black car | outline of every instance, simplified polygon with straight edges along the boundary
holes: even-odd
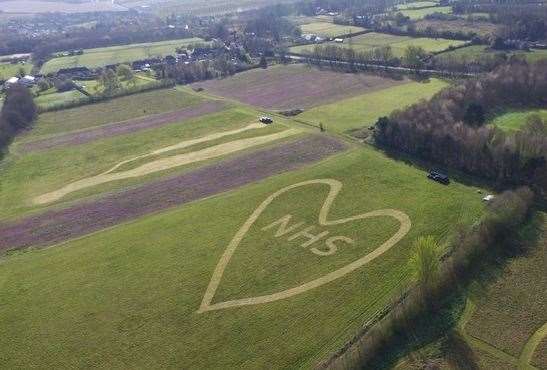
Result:
[[[273,123],[273,119],[269,117],[265,116],[263,116],[259,118],[259,120],[260,122],[265,124],[269,124]]]
[[[430,171],[430,172],[427,177],[432,180],[436,181],[445,185],[448,185],[450,182],[450,180],[448,176],[444,174],[437,171]]]

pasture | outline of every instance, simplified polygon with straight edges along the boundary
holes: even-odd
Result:
[[[9,255],[0,265],[0,277],[5,298],[0,323],[3,335],[0,339],[0,351],[6,365],[57,367],[61,364],[82,367],[94,365],[145,367],[155,366],[190,367],[310,367],[348,340],[366,321],[373,319],[409,281],[408,258],[412,241],[419,235],[433,234],[443,239],[457,222],[472,222],[483,207],[475,190],[456,183],[447,187],[428,181],[424,172],[391,160],[373,149],[362,147],[334,157],[311,167],[286,174],[205,200],[147,217],[48,249]],[[326,217],[331,221],[391,208],[408,216],[412,225],[399,242],[389,248],[377,259],[320,286],[269,302],[223,308],[222,302],[274,294],[324,276],[362,258],[401,230],[402,223],[388,214],[341,223],[317,224],[320,206],[324,205],[329,189],[326,183],[309,183],[282,193],[268,205],[242,239],[223,270],[207,310],[200,310],[215,269],[236,232],[265,199],[288,186],[315,179],[334,179],[343,185]],[[289,213],[294,217],[290,225],[302,222],[315,227],[314,232],[327,231],[333,236],[340,236],[338,253],[324,256],[313,252],[329,252],[323,243],[303,247],[307,238],[287,240],[290,236],[274,237],[277,228],[266,227]]]
[[[402,4],[397,5],[396,8],[399,10],[417,9],[435,7],[439,5],[438,2],[432,1],[416,1],[414,2],[409,2]]]
[[[76,90],[64,92],[49,91],[41,94],[35,98],[35,102],[38,106],[42,108],[46,108],[50,106],[55,105],[77,101],[86,98],[86,96],[80,92]]]
[[[0,80],[9,79],[7,78],[13,77],[17,75],[21,72],[24,72],[24,74],[29,74],[32,68],[32,63],[24,63],[26,64],[18,63],[14,64],[10,63],[0,63]]]
[[[326,70],[324,71],[301,64],[294,64],[286,66],[279,65],[263,69],[256,69],[223,79],[194,83],[192,88],[203,88],[205,93],[236,100],[251,105],[273,110],[306,109],[312,107],[368,92],[379,90],[400,84],[402,82],[370,74],[352,74],[335,72]]]
[[[133,80],[120,80],[120,84],[122,89],[145,86],[156,80],[152,77],[146,75],[146,74],[142,72],[140,73],[135,73]],[[91,94],[99,94],[103,92],[103,87],[100,85],[98,80],[87,80],[85,81],[78,81],[77,83],[82,86],[85,90]]]
[[[436,7],[430,7],[418,9],[404,9],[400,11],[403,15],[409,17],[413,20],[423,19],[428,15],[435,13],[450,14],[452,13],[452,6],[438,6]]]
[[[178,110],[196,105],[204,100],[195,95],[178,90],[168,89],[162,89],[118,98],[103,102],[64,110],[45,113],[40,115],[33,130],[19,138],[17,142],[27,142],[36,140],[44,137],[82,130],[103,125],[166,112]]]
[[[499,27],[493,23],[481,21],[470,21],[467,19],[445,20],[424,19],[416,22],[416,29],[420,31],[425,31],[430,28],[438,32],[454,32],[473,33],[485,37],[494,35],[497,31]]]
[[[6,367],[99,367],[252,368],[313,367],[354,336],[365,323],[375,320],[410,282],[409,258],[416,237],[431,234],[443,242],[459,224],[475,223],[484,208],[477,188],[453,182],[448,187],[428,180],[424,170],[393,159],[369,146],[362,146],[329,131],[341,132],[432,94],[445,85],[436,79],[425,84],[364,74],[346,74],[292,65],[249,71],[227,79],[195,84],[206,89],[201,94],[186,88],[160,90],[119,98],[103,103],[42,114],[33,130],[17,139],[0,168],[0,283],[2,290],[0,357]],[[261,107],[311,107],[309,119],[319,119],[321,104],[340,126],[324,133],[291,119],[274,116],[275,124],[265,126],[256,121],[263,112],[237,101]],[[357,106],[347,117],[333,106],[337,100],[341,107]]]
[[[533,369],[529,365],[535,366],[536,369],[544,369],[547,365],[547,359],[545,355],[545,345],[547,341],[547,313],[544,308],[547,303],[547,278],[545,274],[545,256],[547,252],[546,234],[547,219],[545,213],[539,213],[538,218],[539,223],[533,227],[539,227],[540,237],[536,245],[531,246],[531,250],[523,255],[512,258],[494,279],[489,279],[483,284],[474,284],[468,304],[467,315],[463,329],[470,344],[496,361],[508,367],[517,367],[521,369]]]
[[[95,130],[78,132],[74,135],[66,134],[59,137],[51,136],[41,142],[15,143],[14,153],[2,168],[3,180],[3,190],[0,194],[0,217],[11,217],[20,216],[31,211],[60,203],[69,204],[73,201],[153,180],[166,174],[180,173],[201,164],[250,148],[254,148],[291,136],[299,132],[286,130],[283,120],[272,126],[259,125],[259,127],[249,126],[257,121],[258,113],[243,109],[225,107],[229,109],[203,110],[196,116],[186,109],[186,117],[179,115],[153,125],[147,125],[136,131],[130,130],[135,123],[129,122],[121,127],[130,129],[117,132],[112,130],[112,125],[100,126]],[[194,140],[209,136],[213,133],[224,133],[204,140]],[[114,130],[120,130],[120,126],[114,126]]]
[[[547,50],[533,49],[529,51],[498,51],[490,49],[488,46],[478,45],[473,45],[436,55],[435,58],[441,60],[453,60],[464,63],[484,62],[502,55],[505,54],[509,57],[514,55],[524,59],[530,63],[533,63],[538,61],[547,59]]]
[[[303,34],[315,34],[321,37],[328,38],[333,38],[341,35],[345,35],[365,31],[365,29],[360,27],[339,25],[333,23],[319,21],[301,25],[301,29]]]
[[[343,44],[333,43],[335,42],[327,43],[329,45],[334,45],[346,48],[351,48],[358,52],[370,52],[377,48],[389,46],[392,50],[394,56],[399,57],[403,56],[405,51],[408,46],[422,47],[427,52],[439,52],[447,49],[451,46],[459,46],[466,42],[456,40],[425,38],[424,37],[416,38],[405,36],[400,36],[373,32],[369,33],[345,39]],[[302,45],[289,48],[291,52],[307,54],[313,51],[314,45]]]
[[[547,120],[547,109],[536,109],[538,110],[517,111],[509,112],[498,116],[490,123],[495,125],[505,131],[517,131],[525,124],[528,117],[532,115],[539,115],[542,119]]]
[[[63,68],[68,68],[80,66],[84,66],[90,68],[97,68],[112,64],[127,63],[137,60],[155,57],[164,57],[175,53],[175,48],[186,46],[190,44],[204,42],[201,38],[190,38],[188,39],[172,40],[155,42],[125,45],[90,49],[85,49],[83,55],[66,56],[58,57],[51,59],[44,64],[40,72],[46,74],[53,73]]]
[[[441,80],[433,79],[426,82],[417,82],[407,81],[403,84],[378,91],[364,94],[333,103],[317,107],[309,110],[298,116],[298,119],[317,125],[320,123],[323,124],[327,131],[332,131],[340,133],[354,129],[370,127],[382,116],[389,115],[389,113],[396,109],[401,109],[422,99],[428,99],[449,84]]]

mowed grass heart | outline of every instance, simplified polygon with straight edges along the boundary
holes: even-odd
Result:
[[[316,179],[287,186],[271,195],[257,207],[229,243],[214,272],[200,308],[199,312],[247,305],[262,304],[289,298],[341,278],[379,257],[398,243],[410,230],[411,222],[407,215],[400,211],[391,209],[376,210],[334,219],[330,215],[331,209],[343,186],[341,182],[333,179]],[[245,297],[237,299],[228,296],[226,301],[212,304],[217,289],[223,280],[226,269],[237,249],[243,250],[236,257],[242,256],[243,263],[232,263],[227,278],[232,284],[232,289]],[[390,230],[393,219],[399,223],[392,233],[381,242],[381,235]],[[286,202],[290,192],[296,201]],[[314,188],[328,189],[326,195]],[[362,233],[362,228],[368,229],[371,233]],[[379,219],[377,223],[365,221]]]

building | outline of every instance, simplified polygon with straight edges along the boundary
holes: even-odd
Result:
[[[12,77],[8,79],[5,83],[6,86],[17,84],[19,82],[19,78],[17,77]]]
[[[27,75],[23,77],[18,81],[18,83],[28,87],[32,86],[36,83],[36,79],[35,77],[30,75]]]

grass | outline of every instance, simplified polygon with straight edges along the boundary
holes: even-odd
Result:
[[[408,263],[412,242],[419,235],[432,234],[442,239],[460,222],[473,222],[483,208],[475,189],[455,183],[447,187],[427,180],[423,172],[403,163],[394,161],[369,147],[360,147],[303,170],[282,175],[225,194],[152,216],[52,248],[11,254],[0,263],[0,283],[2,287],[2,314],[0,318],[0,351],[5,367],[57,366],[86,367],[92,366],[131,367],[226,368],[311,367],[354,335],[364,322],[376,316],[409,281]],[[319,178],[334,178],[345,184],[331,211],[333,219],[378,209],[394,208],[406,212],[412,220],[412,230],[399,244],[371,264],[329,284],[288,299],[267,304],[196,314],[213,270],[228,242],[258,204],[275,191],[300,181]],[[316,256],[297,244],[283,242],[260,230],[262,226],[288,213],[310,225],[316,224],[319,206],[324,200],[326,189],[312,188],[288,192],[273,204],[247,236],[228,265],[214,302],[228,298],[243,297],[286,288],[329,272],[371,251],[395,231],[397,226],[391,219],[376,219],[328,228],[332,235],[346,235],[356,240],[356,246],[347,246],[328,258]]]
[[[543,239],[526,255],[513,258],[499,274],[488,277],[489,284],[474,289],[472,298],[475,304],[475,310],[465,329],[468,334],[491,345],[513,357],[518,359],[527,341],[547,320],[547,313],[545,309],[547,302],[547,291],[544,289],[547,283],[547,278],[545,274],[545,255],[547,251],[544,234]],[[547,225],[544,214],[543,229]]]
[[[416,9],[434,7],[438,6],[438,2],[432,1],[417,1],[413,2],[409,2],[404,4],[400,4],[395,7],[399,10],[403,10]]]
[[[425,31],[430,28],[438,32],[453,32],[474,33],[483,37],[493,36],[498,30],[498,25],[489,22],[479,21],[470,21],[466,19],[444,20],[426,19],[416,21],[416,28],[420,31]]]
[[[150,84],[151,81],[155,81],[155,79],[147,76],[143,73],[137,73],[132,81],[120,81],[122,88],[129,88],[142,86]],[[78,83],[89,93],[94,95],[101,93],[103,89],[98,80],[89,80],[85,81],[79,81]]]
[[[46,74],[53,73],[63,68],[69,68],[79,66],[84,66],[90,68],[95,68],[113,64],[131,62],[136,60],[159,56],[162,57],[175,53],[175,49],[192,43],[205,42],[201,39],[197,38],[190,38],[188,39],[172,40],[157,42],[136,44],[90,49],[85,49],[83,55],[67,56],[54,58],[45,63],[41,69],[41,73]]]
[[[141,131],[135,133],[107,138],[81,145],[55,149],[39,152],[22,153],[15,150],[13,154],[7,158],[0,169],[3,189],[0,193],[0,219],[20,216],[26,213],[41,208],[30,203],[32,198],[57,189],[73,181],[102,173],[120,162],[151,151],[178,143],[185,140],[204,136],[210,133],[241,128],[255,121],[259,113],[243,108],[233,108],[233,109],[188,120],[153,129]],[[69,202],[86,196],[95,195],[141,183],[165,174],[167,171],[122,181],[108,183],[71,194],[61,200]],[[279,119],[276,124],[269,127],[215,140],[204,145],[196,145],[169,155],[198,150],[206,146],[210,146],[246,137],[270,134],[284,129],[283,120]],[[178,167],[169,172],[179,171],[182,167]],[[147,162],[158,158],[148,158]]]
[[[458,324],[454,329],[461,335],[480,369],[498,369],[502,370],[527,369],[534,370],[530,365],[542,370],[547,364],[545,354],[547,315],[545,308],[547,301],[545,266],[547,218],[545,213],[539,213],[519,231],[520,237],[526,240],[534,241],[527,248],[519,252],[517,246],[514,251],[491,258],[490,266],[484,266],[477,270],[474,281],[462,292],[462,296],[467,296],[467,302]],[[396,369],[401,370],[418,368],[410,366],[416,357],[423,362],[447,363],[447,353],[454,349],[446,345],[446,337],[435,340],[402,359]],[[442,369],[453,368],[441,366]]]
[[[317,124],[322,122],[328,131],[343,132],[353,129],[366,127],[374,124],[379,117],[387,115],[395,109],[401,109],[422,99],[427,99],[448,85],[446,82],[436,79],[431,79],[428,83],[412,82],[371,93],[361,95],[331,104],[318,107],[305,112],[297,118]]]
[[[29,74],[32,68],[32,64],[30,63],[21,64],[21,63],[14,64],[10,63],[0,63],[0,80],[6,80],[19,74],[19,73],[22,69],[23,70],[25,74]]]
[[[82,93],[76,90],[64,92],[58,92],[54,91],[39,95],[34,100],[37,105],[45,108],[49,106],[58,104],[65,103],[81,99],[86,97]]]
[[[517,131],[525,124],[528,117],[534,114],[539,115],[542,119],[547,120],[547,109],[535,109],[537,110],[517,111],[511,112],[503,114],[495,118],[492,123],[500,128],[505,131],[509,132],[513,131]]]
[[[407,36],[401,36],[373,32],[353,37],[345,40],[343,44],[331,43],[327,44],[336,45],[346,48],[352,48],[358,52],[370,52],[379,47],[390,46],[395,56],[399,57],[403,56],[405,51],[408,46],[418,46],[423,48],[428,52],[439,52],[447,49],[451,46],[459,46],[466,42],[456,40],[425,38],[414,38]],[[314,45],[303,45],[290,48],[292,52],[308,53],[313,51]]]
[[[314,23],[305,24],[301,26],[302,32],[304,34],[316,34],[319,36],[328,38],[365,31],[365,29],[360,27],[339,25],[337,24],[326,22],[312,22]]]
[[[437,7],[431,7],[419,9],[407,9],[399,11],[404,15],[410,17],[410,19],[415,20],[423,19],[428,15],[435,13],[452,14],[452,7],[448,6],[439,6]]]
[[[28,141],[47,136],[94,127],[106,124],[154,114],[186,108],[199,103],[201,99],[195,95],[172,89],[162,89],[119,98],[104,102],[65,110],[45,113],[40,115],[33,130],[21,138],[22,141]]]
[[[437,55],[435,58],[440,59],[450,59],[465,63],[470,63],[484,61],[490,58],[494,58],[497,55],[507,54],[508,57],[516,55],[525,59],[529,62],[532,63],[542,60],[547,59],[547,50],[532,49],[530,52],[522,51],[509,51],[505,53],[502,51],[494,51],[489,49],[489,47],[481,45],[473,45],[462,48]]]
[[[409,258],[414,240],[419,236],[432,234],[443,242],[458,225],[474,223],[484,208],[476,188],[453,182],[449,187],[427,180],[425,172],[407,163],[396,161],[368,146],[352,146],[349,150],[315,165],[277,176],[220,195],[152,215],[47,249],[14,252],[0,258],[0,357],[5,367],[82,367],[139,368],[156,367],[201,368],[310,368],[347,342],[367,322],[374,319],[409,283]],[[397,209],[407,214],[413,223],[409,233],[397,245],[370,264],[328,284],[293,297],[271,303],[196,314],[215,267],[231,238],[255,209],[268,196],[286,186],[311,179],[337,179],[344,187],[332,206],[329,221],[380,209]],[[271,204],[246,236],[230,261],[213,302],[272,293],[320,277],[369,253],[391,237],[399,226],[394,220],[384,217],[325,227],[317,225],[318,213],[327,193],[325,186],[316,186],[289,191]],[[15,145],[0,167],[0,222],[41,210],[29,205],[29,200],[66,182],[103,171],[122,160],[192,137],[244,126],[257,117],[258,111],[233,104],[225,111],[166,126],[68,148],[55,149],[37,153],[20,153]],[[104,124],[199,103],[197,95],[169,89],[120,98],[104,103],[40,115],[36,128],[18,142]],[[324,107],[325,112],[341,122],[336,131],[342,132],[361,124],[364,117],[375,118],[433,93],[446,84],[437,79],[427,84],[409,83],[371,93]],[[322,258],[301,247],[302,240],[291,242],[260,229],[287,213],[310,226],[315,225],[314,234],[326,229],[333,236],[348,236],[356,242],[339,248],[336,254]],[[138,184],[165,173],[103,186],[70,196],[66,203]],[[278,117],[275,124],[259,132],[264,135],[296,124]],[[322,120],[318,107],[303,114]],[[354,107],[371,106],[366,112]],[[229,136],[214,143],[235,139]]]

